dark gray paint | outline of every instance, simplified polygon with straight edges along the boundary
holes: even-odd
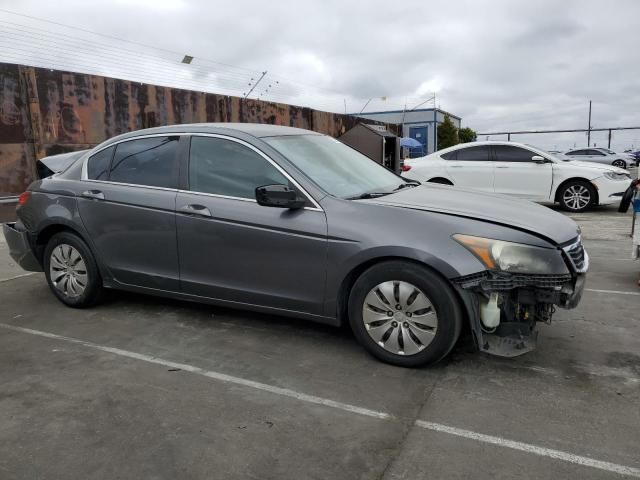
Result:
[[[50,224],[62,224],[78,232],[89,244],[96,255],[106,286],[300,316],[338,324],[345,286],[353,272],[372,262],[391,257],[407,258],[427,265],[449,279],[482,271],[484,267],[472,254],[451,239],[451,234],[462,233],[554,248],[578,236],[576,224],[570,219],[528,203],[431,185],[412,188],[375,200],[351,201],[330,197],[260,138],[277,135],[315,134],[306,130],[266,125],[232,124],[196,124],[157,128],[125,134],[99,145],[63,173],[34,183],[30,187],[33,199],[17,213],[29,236],[35,236]],[[159,133],[173,134],[203,133],[224,135],[245,141],[266,154],[292,177],[322,207],[322,211],[311,210],[291,211],[259,206],[253,202],[178,191],[81,180],[81,163],[91,153],[123,139]],[[174,209],[193,202],[205,205],[212,213],[211,218],[175,213]],[[102,191],[105,200],[83,198],[81,193],[89,189]]]

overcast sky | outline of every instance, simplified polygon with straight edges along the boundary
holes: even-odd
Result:
[[[247,78],[264,69],[269,72],[255,93],[268,98],[338,111],[359,111],[370,98],[369,111],[412,107],[436,94],[437,105],[463,118],[463,125],[482,131],[587,127],[588,99],[593,99],[593,126],[640,126],[640,0],[433,1],[296,1],[116,0],[111,2],[68,0],[0,0],[0,8],[94,31],[162,49],[162,57],[172,57],[165,50],[187,53],[196,57],[182,84],[194,89],[201,80],[241,95]],[[13,28],[1,41],[30,42],[42,52],[47,31],[66,34],[57,41],[71,44],[74,35],[119,49],[123,42],[0,12],[0,32]],[[81,54],[65,57],[61,47],[45,56],[60,65],[70,61],[83,63],[84,71],[130,77],[156,71],[158,84],[182,79],[142,58],[155,52],[129,43],[130,53],[139,70],[117,71],[117,56],[105,54],[92,62]],[[520,138],[547,148],[563,148],[586,143],[584,134]],[[614,134],[614,148],[640,147],[640,131]],[[32,27],[41,37],[17,37],[18,28]],[[4,59],[15,61],[23,50],[8,49]],[[606,146],[605,134],[593,136],[598,145]],[[31,54],[31,64],[46,60]],[[213,65],[212,60],[240,68]]]

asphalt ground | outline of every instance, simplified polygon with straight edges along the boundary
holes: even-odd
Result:
[[[111,294],[104,304],[86,311],[66,308],[51,295],[42,274],[26,275],[10,261],[5,243],[0,239],[0,479],[381,479],[459,479],[640,478],[640,264],[630,260],[630,215],[619,215],[613,206],[573,217],[581,224],[591,263],[586,294],[577,310],[558,311],[551,325],[541,325],[538,350],[509,361],[457,348],[447,360],[432,368],[405,369],[382,364],[366,354],[347,331],[298,320],[123,293]]]

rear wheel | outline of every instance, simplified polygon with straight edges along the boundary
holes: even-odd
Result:
[[[81,308],[91,306],[99,301],[102,291],[102,281],[95,261],[91,252],[85,242],[77,236],[69,232],[62,232],[53,236],[47,244],[44,254],[44,269],[46,278],[51,290],[57,298],[65,304],[71,307]]]
[[[436,274],[424,267],[405,261],[388,261],[373,266],[363,273],[354,285],[349,298],[349,321],[355,336],[368,352],[382,361],[400,366],[413,367],[434,363],[446,356],[453,347],[460,334],[462,322],[462,312],[452,288]]]
[[[596,203],[596,192],[593,186],[588,182],[580,180],[575,180],[569,182],[562,187],[558,195],[559,203],[564,210],[572,212],[582,212],[591,209]]]
[[[624,160],[620,159],[619,159],[612,161],[612,165],[617,167],[625,169],[627,168],[627,164]]]

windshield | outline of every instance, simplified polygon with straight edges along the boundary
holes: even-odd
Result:
[[[406,181],[374,161],[335,139],[324,135],[297,135],[262,138],[269,144],[277,150],[319,186],[331,195],[342,198],[356,198],[368,194],[382,194],[391,193]]]

